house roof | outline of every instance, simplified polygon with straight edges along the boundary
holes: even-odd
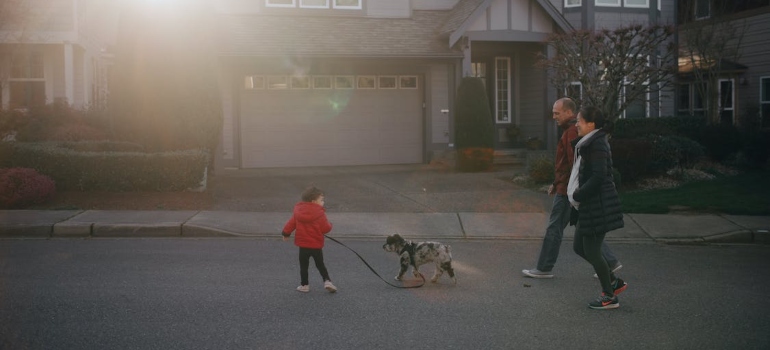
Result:
[[[255,56],[270,57],[292,55],[319,57],[399,57],[408,58],[431,57],[463,57],[460,52],[452,50],[441,37],[439,30],[450,11],[414,11],[412,18],[395,19],[391,18],[336,17],[312,16],[236,15],[221,15],[218,22],[220,38],[218,51],[221,56],[237,57],[242,56]]]
[[[483,14],[491,4],[492,0],[462,0],[455,6],[447,17],[446,21],[439,31],[444,35],[449,36],[449,45],[452,46],[462,37],[467,29],[477,18]],[[562,31],[572,31],[574,29],[549,0],[534,0],[554,21]]]

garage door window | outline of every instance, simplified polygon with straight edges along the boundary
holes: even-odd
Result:
[[[396,83],[396,77],[394,76],[380,76],[378,79],[378,87],[381,89],[395,89],[397,88]]]
[[[263,76],[245,76],[244,81],[244,88],[247,89],[264,89],[265,85],[265,80]]]
[[[335,79],[335,88],[338,89],[353,89],[354,87],[354,76],[336,76]]]
[[[360,89],[375,89],[376,87],[375,83],[376,81],[376,77],[374,76],[358,76],[357,79],[357,88]]]
[[[316,89],[331,89],[332,87],[332,77],[330,76],[314,76],[313,79],[313,88]]]
[[[309,89],[310,87],[310,77],[306,76],[295,76],[291,77],[291,88],[294,89]]]
[[[418,88],[417,81],[417,77],[415,76],[400,76],[399,83],[399,87],[402,89],[416,89]]]

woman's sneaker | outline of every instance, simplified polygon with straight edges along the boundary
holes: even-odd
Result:
[[[306,293],[310,291],[309,285],[300,285],[296,290],[300,292]]]
[[[542,279],[548,278],[552,278],[555,276],[549,271],[541,271],[535,268],[535,269],[526,270],[522,270],[522,274],[528,277]]]
[[[335,293],[337,290],[337,288],[333,285],[331,281],[325,281],[324,284],[324,288],[331,293]]]
[[[617,296],[610,297],[606,293],[602,293],[602,294],[598,299],[594,301],[589,303],[589,308],[594,309],[613,309],[619,307],[619,302]]]
[[[617,295],[626,290],[628,286],[628,284],[620,278],[617,278],[612,284],[613,291],[614,295]]]

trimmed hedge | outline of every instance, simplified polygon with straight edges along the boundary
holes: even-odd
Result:
[[[687,137],[694,140],[699,141],[702,130],[707,126],[705,117],[695,117],[687,116],[685,117],[667,117],[653,118],[631,119],[619,119],[615,121],[614,129],[612,134],[614,138],[631,139],[638,139],[650,134],[661,135],[675,135]]]
[[[208,153],[202,150],[192,150],[148,153],[133,151],[115,151],[111,152],[89,151],[76,151],[82,149],[134,147],[121,144],[109,146],[89,143],[74,142],[76,143],[18,143],[14,145],[12,164],[16,166],[32,168],[53,178],[60,190],[91,191],[95,190],[114,191],[178,191],[198,186],[203,179],[208,160]]]

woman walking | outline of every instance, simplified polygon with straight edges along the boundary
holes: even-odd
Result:
[[[588,106],[581,109],[577,117],[577,129],[579,138],[573,141],[575,152],[575,160],[568,185],[568,196],[574,210],[569,221],[576,226],[573,250],[592,265],[601,283],[602,293],[597,300],[588,304],[591,309],[611,309],[619,307],[617,295],[627,288],[627,284],[612,272],[601,251],[601,247],[607,232],[624,227],[620,202],[612,175],[612,157],[605,127],[608,122],[600,110],[594,107]]]

